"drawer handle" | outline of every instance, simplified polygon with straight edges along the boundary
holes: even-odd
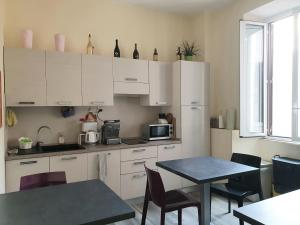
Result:
[[[147,162],[145,161],[141,161],[139,162],[135,162],[132,164],[137,165],[145,164]]]
[[[174,146],[166,147],[168,146],[165,147],[163,148],[167,150],[168,149],[174,149],[176,147]]]
[[[136,78],[135,78],[128,77],[124,79],[127,81],[138,81],[138,79]]]
[[[198,107],[191,107],[192,110],[200,110],[200,108]]]
[[[74,160],[78,158],[75,156],[73,157],[66,157],[60,158],[63,160]]]
[[[35,164],[38,162],[36,161],[26,161],[24,162],[20,162],[20,165],[24,165]]]
[[[73,104],[72,103],[71,101],[58,101],[57,104],[60,105],[64,106],[69,105]]]
[[[93,101],[92,100],[91,105],[103,105],[104,103],[104,101]]]
[[[199,101],[192,101],[191,104],[199,104]]]
[[[146,149],[136,149],[132,151],[135,153],[137,153],[146,151]]]
[[[135,176],[131,177],[134,179],[138,179],[142,178],[146,176],[145,172],[144,174],[133,175]]]
[[[18,103],[18,104],[23,105],[33,105],[36,103],[33,101],[21,101],[19,102]]]

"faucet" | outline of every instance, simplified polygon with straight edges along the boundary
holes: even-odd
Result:
[[[50,131],[51,131],[51,128],[48,126],[42,125],[44,126],[39,127],[38,132],[37,130],[37,134],[36,141],[37,139],[36,145],[36,147],[39,151],[41,144],[44,142],[40,141],[39,140],[39,135],[41,131],[41,130],[46,129]]]

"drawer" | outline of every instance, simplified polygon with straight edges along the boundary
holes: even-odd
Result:
[[[20,178],[23,176],[41,173],[48,172],[49,172],[49,157],[46,157],[42,158],[34,158],[21,160],[17,160],[7,161],[6,164],[6,192],[12,192],[19,191],[20,185]]]
[[[150,89],[149,84],[145,83],[131,82],[114,82],[114,94],[125,94],[138,95],[149,95]]]
[[[121,165],[121,174],[126,174],[139,172],[143,172],[145,171],[144,164],[145,166],[145,163],[148,168],[156,170],[157,169],[156,166],[157,158],[152,158],[148,159],[144,159],[131,161],[122,162]]]
[[[182,155],[181,152],[181,144],[173,144],[169,145],[162,145],[158,146],[158,161],[162,161],[171,160],[180,159]]]
[[[56,156],[50,157],[50,170],[51,172],[58,171],[63,171],[66,173],[67,183],[69,183],[83,181],[87,180],[87,154],[74,154],[72,155]]]
[[[142,196],[144,196],[146,187],[146,183],[147,179],[146,172],[142,172],[140,173],[136,173],[124,175],[121,175],[121,195],[122,199],[130,199]]]
[[[149,146],[151,147],[146,147],[127,149],[121,150],[121,161],[130,161],[139,159],[156,158],[157,158],[157,146]]]

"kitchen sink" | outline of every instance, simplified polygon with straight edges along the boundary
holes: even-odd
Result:
[[[83,150],[86,148],[81,145],[77,144],[59,144],[55,145],[43,145],[38,147],[33,147],[32,149],[24,150],[20,150],[18,151],[18,155],[36,154],[46,153],[59,152],[68,151],[79,150]]]

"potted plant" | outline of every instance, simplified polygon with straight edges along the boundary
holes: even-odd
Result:
[[[190,45],[188,41],[183,41],[182,45],[183,53],[184,56],[186,61],[191,61],[193,60],[193,56],[194,56],[198,55],[200,50],[197,47],[195,43],[196,42],[192,42]]]

